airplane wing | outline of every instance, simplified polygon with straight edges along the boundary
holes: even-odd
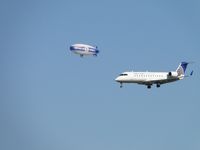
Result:
[[[169,79],[157,80],[148,80],[139,82],[138,84],[150,85],[157,84],[164,84],[176,81],[176,80],[180,80],[176,78],[171,78],[173,79]]]

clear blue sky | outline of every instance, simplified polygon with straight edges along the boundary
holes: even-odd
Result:
[[[200,150],[200,94],[199,90],[200,34],[200,0],[195,0],[159,0],[125,0],[121,1],[111,0],[87,0],[83,1],[73,0],[46,0],[24,1],[0,0],[0,70],[0,149],[5,150],[170,150]],[[188,66],[188,72],[194,70],[194,76],[175,83],[163,85],[158,89],[154,87],[149,91],[145,86],[132,84],[126,85],[121,90],[114,80],[119,73],[129,70],[169,71],[175,70],[181,61],[195,61],[196,63]],[[78,42],[97,45],[101,51],[98,57],[87,57],[81,58],[69,51],[69,46]]]

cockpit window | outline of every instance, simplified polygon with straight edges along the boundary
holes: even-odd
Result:
[[[120,76],[127,76],[129,74],[122,74],[124,73],[120,74]]]

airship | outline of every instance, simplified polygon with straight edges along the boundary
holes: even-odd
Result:
[[[85,55],[89,55],[98,56],[96,55],[100,52],[99,51],[97,46],[93,46],[85,44],[74,44],[70,46],[70,51],[74,52],[76,54],[80,55],[80,57],[83,57]]]

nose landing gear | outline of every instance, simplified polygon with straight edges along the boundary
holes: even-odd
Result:
[[[121,82],[120,83],[120,88],[124,87],[123,86]]]

